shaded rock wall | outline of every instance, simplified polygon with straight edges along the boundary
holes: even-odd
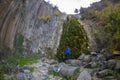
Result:
[[[12,0],[5,0],[7,1],[2,0],[0,4],[0,52],[3,52],[4,49],[7,48],[13,49],[14,38],[16,33],[16,31],[18,27],[18,25],[22,25],[20,23],[22,22],[21,17],[22,10],[21,10],[23,5],[22,2],[23,1],[17,0],[19,1],[15,0],[14,1]]]

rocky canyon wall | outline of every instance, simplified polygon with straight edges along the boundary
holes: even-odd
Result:
[[[66,19],[66,15],[61,13],[57,8],[55,5],[53,8],[53,6],[43,0],[1,0],[0,3],[0,54],[9,52],[7,50],[13,51],[17,49],[18,48],[22,48],[23,52],[23,54],[27,54],[38,53],[38,51],[44,53],[46,53],[47,48],[48,49],[53,50],[53,52],[55,52],[59,44],[60,37],[62,30],[62,25],[65,19]],[[16,45],[17,37],[18,35],[22,35],[23,38],[22,47]]]

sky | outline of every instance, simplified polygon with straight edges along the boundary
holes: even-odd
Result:
[[[44,0],[48,2],[49,2],[55,6],[57,6],[60,11],[63,12],[67,13],[68,14],[74,14],[74,12],[75,8],[80,9],[80,7],[89,7],[91,3],[92,5],[93,2],[97,2],[101,0]]]

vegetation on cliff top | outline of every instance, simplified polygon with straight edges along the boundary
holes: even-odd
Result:
[[[84,8],[81,8],[80,12],[81,11],[80,15],[81,14],[83,20],[90,20],[95,24],[91,25],[93,30],[93,32],[92,30],[93,36],[95,36],[95,40],[98,44],[98,48],[107,48],[113,51],[116,50],[120,50],[120,13],[119,15],[120,11],[120,1],[116,0],[118,1],[112,1],[114,0],[106,1],[108,2],[102,0],[101,2],[95,3],[91,6],[93,7],[89,7],[88,9]],[[96,6],[97,5],[99,6]]]

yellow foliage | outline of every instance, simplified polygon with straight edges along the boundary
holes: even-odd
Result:
[[[45,22],[49,20],[50,18],[50,16],[48,16],[42,15],[44,16],[39,16],[38,19],[41,20],[45,21]]]
[[[59,16],[60,14],[59,10],[58,12],[57,10],[54,14],[56,15],[54,16]]]

